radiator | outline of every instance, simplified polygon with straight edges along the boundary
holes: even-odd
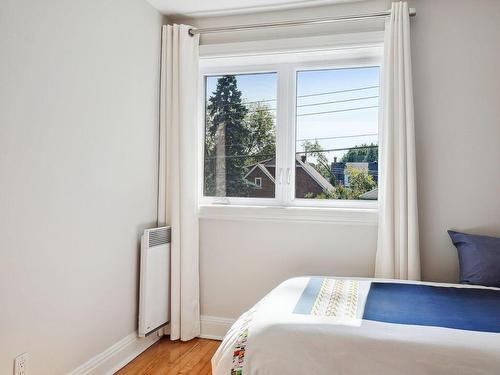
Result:
[[[145,230],[141,238],[140,275],[139,309],[138,326],[138,331],[139,337],[143,337],[155,331],[168,323],[169,319],[170,283],[170,244],[171,232],[170,227],[161,227],[159,228],[149,229]]]

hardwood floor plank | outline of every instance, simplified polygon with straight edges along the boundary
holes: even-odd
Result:
[[[187,375],[211,375],[211,359],[214,353],[217,349],[219,345],[219,342],[214,341],[209,343],[208,344],[208,349],[205,354],[201,359],[191,370]]]
[[[182,374],[189,374],[191,375],[196,374],[200,374],[201,369],[202,369],[208,364],[210,364],[210,360],[213,355],[214,350],[212,342],[206,342],[201,349],[197,355],[190,355],[189,363],[184,366],[181,371]]]
[[[121,375],[211,375],[211,359],[220,344],[219,341],[204,339],[194,339],[186,342],[178,341],[171,341],[167,338],[163,338],[149,348],[116,374]]]
[[[154,369],[161,363],[173,364],[182,359],[196,343],[193,340],[188,342],[175,341],[171,341],[166,338],[159,341],[152,346],[124,368],[116,374],[135,374],[139,375],[154,374]]]
[[[185,343],[178,341],[171,342],[167,339],[162,339],[151,347],[118,373],[119,374],[139,374],[144,375],[156,373],[156,368],[161,364],[166,364],[172,366],[178,361],[181,361],[183,357],[187,354],[196,343],[193,341]]]
[[[183,360],[177,361],[172,365],[161,364],[157,368],[160,374],[171,375],[187,374],[197,362],[199,362],[207,350],[208,344],[204,341],[198,341],[184,357]]]

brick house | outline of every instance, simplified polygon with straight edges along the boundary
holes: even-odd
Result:
[[[315,195],[330,190],[331,192],[334,188],[327,179],[326,179],[310,164],[306,161],[305,157],[297,156],[295,166],[296,189],[295,194],[296,198],[304,198],[306,194],[311,193]],[[250,190],[249,197],[260,198],[271,198],[275,196],[275,178],[276,174],[275,157],[250,166],[249,171],[244,178],[254,187]]]

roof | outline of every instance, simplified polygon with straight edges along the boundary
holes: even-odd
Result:
[[[297,163],[303,168],[305,172],[309,174],[323,189],[329,191],[334,191],[335,189],[331,183],[318,172],[312,165],[307,162],[303,162],[300,157],[301,156],[297,155],[296,158]]]
[[[359,199],[368,200],[377,200],[378,198],[378,188],[376,188],[374,189],[369,191],[364,193],[365,194],[360,195]]]
[[[300,166],[322,189],[328,191],[332,191],[335,189],[332,184],[317,171],[312,165],[307,162],[302,161],[298,154],[296,157],[296,166]],[[274,178],[268,170],[267,167],[275,167],[275,158],[271,158],[252,165],[249,171],[245,176],[245,178],[257,168],[261,169],[273,182],[276,182]]]
[[[261,169],[272,182],[275,183],[275,179],[274,178],[268,170],[264,164],[260,163],[256,163],[258,164],[254,164],[254,165],[247,173],[244,177],[245,178],[246,178],[257,168]]]

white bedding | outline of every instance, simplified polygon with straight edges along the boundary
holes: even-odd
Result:
[[[340,307],[336,317],[308,314],[298,314],[293,312],[310,279],[308,276],[287,280],[272,291],[255,306],[237,320],[227,334],[212,360],[213,375],[254,375],[281,374],[285,375],[300,374],[384,375],[461,374],[500,374],[500,334],[438,327],[397,324],[366,320],[362,320],[365,303],[372,279],[356,279],[356,305],[349,308]],[[421,283],[431,285],[462,287],[468,286],[447,284]],[[241,350],[244,355],[235,355],[235,350]],[[340,277],[333,280],[348,280]]]

